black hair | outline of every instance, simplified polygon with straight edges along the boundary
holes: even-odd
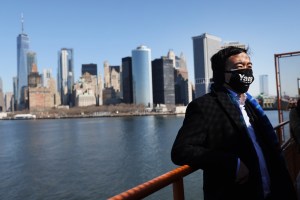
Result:
[[[244,53],[248,54],[248,49],[239,48],[239,47],[230,46],[223,49],[222,49],[212,56],[210,60],[211,60],[211,65],[213,72],[213,80],[215,84],[217,84],[221,85],[224,83],[225,79],[224,73],[226,65],[226,62],[229,57],[235,55],[242,53]]]

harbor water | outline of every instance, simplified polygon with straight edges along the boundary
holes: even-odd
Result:
[[[165,173],[177,167],[170,161],[170,150],[178,130],[183,122],[184,116],[169,115],[163,116],[119,117],[109,117],[73,119],[27,120],[0,120],[0,200],[56,200],[61,199],[68,200],[83,199],[96,200],[106,199]],[[186,199],[202,199],[202,170],[198,171],[184,178]],[[168,187],[145,199],[172,199],[172,188]],[[273,125],[278,125],[277,111],[266,111]]]

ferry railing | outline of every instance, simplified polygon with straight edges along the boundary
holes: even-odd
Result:
[[[172,184],[173,186],[173,200],[184,200],[184,183],[183,181],[184,177],[192,173],[197,170],[187,165],[184,165],[155,178],[151,180],[126,191],[108,199],[111,200],[136,200],[144,198]],[[282,139],[283,127],[289,123],[289,121],[285,121],[274,127],[277,135],[287,163],[288,169],[292,178],[294,182],[296,182],[297,174],[299,173],[300,165],[300,156],[298,152],[298,148],[295,142],[291,137],[284,143]]]
[[[290,124],[289,123],[289,121],[285,121],[274,127],[274,129],[276,132],[279,139],[279,140],[287,165],[290,175],[293,181],[296,183],[297,176],[300,170],[300,151],[299,145],[297,145],[295,141],[291,135],[290,134],[290,138],[286,141],[284,142],[282,139],[283,129],[284,125]]]

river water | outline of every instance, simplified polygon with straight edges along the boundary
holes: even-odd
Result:
[[[177,167],[170,161],[170,149],[184,118],[183,116],[168,115],[162,116],[119,117],[43,120],[0,120],[0,200],[51,200],[66,199],[71,200],[80,199],[106,199],[165,173]],[[184,178],[186,199],[203,199],[202,188],[202,170],[198,171]],[[145,199],[172,199],[172,188],[168,187]],[[273,125],[278,124],[277,111],[266,111]]]

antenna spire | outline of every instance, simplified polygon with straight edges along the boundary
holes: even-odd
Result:
[[[23,35],[24,29],[24,22],[23,13],[21,13],[21,23],[22,33]]]

